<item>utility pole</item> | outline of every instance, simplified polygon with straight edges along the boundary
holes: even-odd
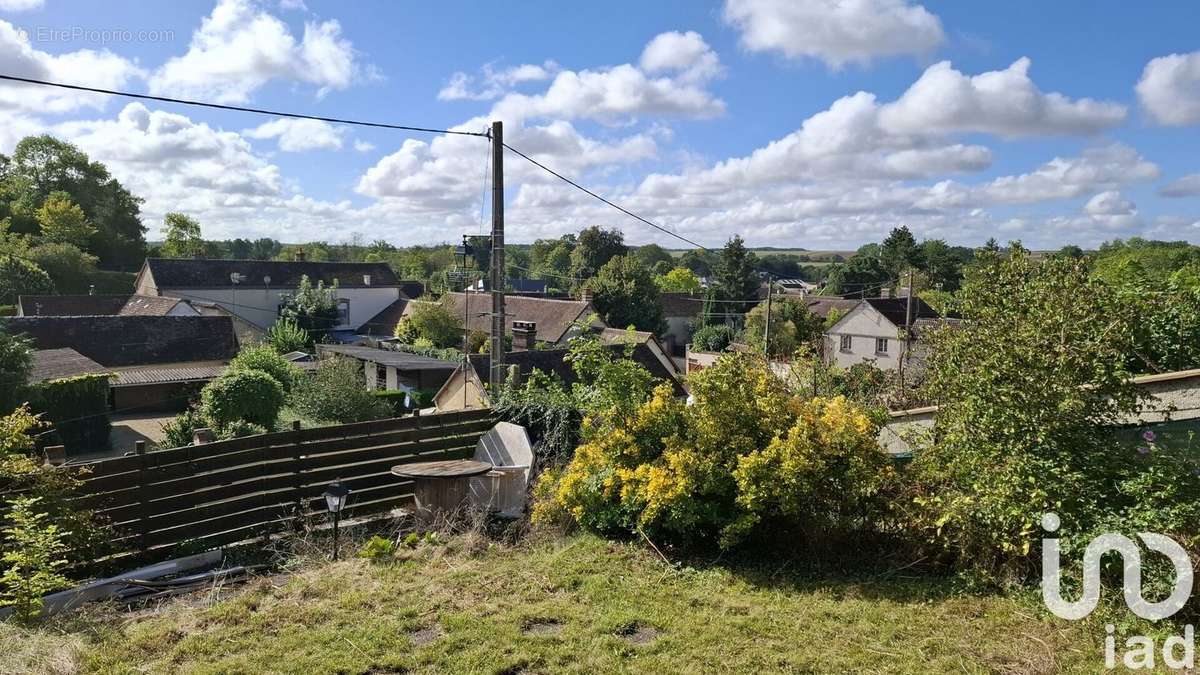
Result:
[[[904,386],[904,366],[907,360],[911,344],[912,306],[913,280],[913,272],[911,268],[908,271],[908,279],[906,297],[906,309],[904,335],[904,339],[901,344],[903,348],[903,354],[900,355],[899,368],[899,376],[901,388]]]
[[[504,338],[506,321],[505,314],[504,214],[503,159],[503,127],[501,121],[493,121],[491,130],[493,185],[492,194],[491,273],[490,277],[492,301],[492,325],[490,351],[490,366],[489,380],[494,395],[503,383],[505,374],[504,362],[505,352]]]
[[[769,360],[769,340],[771,325],[772,293],[772,278],[769,272],[767,274],[767,283],[766,316],[764,334],[764,354]]]

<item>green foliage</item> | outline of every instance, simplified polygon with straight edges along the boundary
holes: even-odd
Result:
[[[713,275],[718,266],[718,255],[706,250],[693,249],[687,251],[680,257],[679,261],[680,265],[690,270],[699,277],[709,277]]]
[[[596,226],[592,226],[584,229],[580,232],[570,253],[570,265],[569,276],[581,283],[596,275],[606,263],[617,256],[624,256],[627,251],[621,230],[615,229],[607,230]]]
[[[1183,241],[1172,242],[1151,240],[1135,237],[1124,241],[1116,240],[1102,244],[1091,258],[1092,275],[1118,288],[1131,280],[1130,275],[1142,276],[1152,283],[1162,283],[1173,273],[1191,264],[1200,263],[1200,248]]]
[[[825,328],[823,319],[809,311],[804,300],[786,296],[773,298],[771,306],[771,323],[767,354],[772,357],[789,357],[793,355],[800,344],[809,343],[820,338]],[[744,341],[760,353],[764,351],[764,335],[766,331],[766,301],[764,300],[747,314],[745,324]]]
[[[402,390],[387,390],[377,389],[371,392],[374,397],[388,404],[391,409],[392,416],[400,416],[406,414],[412,409],[418,409],[428,407],[432,404],[436,391],[430,390],[414,390],[410,392]],[[410,405],[406,406],[406,400]]]
[[[109,374],[89,374],[74,377],[51,380],[40,383],[34,387],[33,408],[44,415],[46,420],[53,426],[53,439],[66,447],[69,452],[83,452],[107,448],[111,425],[108,415]]]
[[[476,330],[471,330],[467,336],[467,351],[470,353],[482,353],[489,340],[489,336],[487,332]]]
[[[728,301],[744,301],[743,303],[729,302],[723,305],[722,309],[726,312],[746,312],[757,300],[757,296],[760,285],[760,279],[755,267],[757,262],[755,254],[747,249],[741,235],[736,235],[729,240],[721,251],[719,261],[715,269],[716,283],[720,299]]]
[[[4,531],[6,539],[2,560],[6,567],[0,579],[3,592],[0,596],[0,606],[14,607],[14,616],[23,623],[28,623],[41,612],[43,595],[69,585],[69,580],[60,572],[67,564],[65,539],[68,533],[62,532],[56,524],[48,522],[48,515],[37,508],[40,499],[35,497],[19,497],[8,501],[7,520],[11,523]]]
[[[290,404],[305,416],[318,420],[341,423],[346,423],[386,418],[392,414],[391,408],[387,403],[376,398],[366,387],[362,369],[356,360],[340,357],[322,359],[314,375],[304,379],[293,391]]]
[[[312,340],[309,333],[298,325],[294,319],[280,318],[267,330],[267,338],[274,350],[280,354],[285,354],[295,351],[304,351],[312,347]]]
[[[336,279],[331,287],[325,287],[324,282],[320,281],[314,286],[307,275],[302,275],[295,292],[282,297],[284,302],[280,312],[280,318],[292,322],[310,334],[323,335],[338,325],[337,293],[338,289]]]
[[[411,341],[424,338],[438,348],[452,348],[461,345],[463,327],[461,318],[444,303],[416,302],[412,311],[397,328],[397,337],[408,336]]]
[[[218,428],[240,421],[249,422],[272,430],[284,401],[284,390],[278,381],[267,373],[255,370],[230,370],[205,386],[201,392],[201,413],[206,420]]]
[[[1136,316],[1136,342],[1128,359],[1130,368],[1140,372],[1171,372],[1200,367],[1200,285],[1189,284],[1185,275],[1175,273],[1165,279],[1154,279],[1143,274],[1128,278],[1116,291],[1131,313]]]
[[[174,258],[186,258],[201,257],[205,255],[206,249],[199,222],[184,214],[175,212],[165,214],[163,226],[165,237],[160,252],[163,257]]]
[[[519,386],[507,382],[493,401],[493,409],[501,419],[526,427],[539,462],[554,465],[564,462],[570,458],[577,443],[582,422],[582,415],[576,402],[570,391],[559,378],[536,370]]]
[[[650,398],[643,397],[630,412],[612,408],[606,415],[589,414],[584,440],[558,481],[552,505],[586,527],[601,530],[644,530],[680,541],[698,541],[718,537],[722,547],[786,531],[810,546],[880,527],[888,506],[885,490],[892,478],[890,463],[874,442],[875,428],[865,414],[843,398],[805,401],[791,394],[760,357],[732,353],[691,378],[692,406],[673,399],[669,386],[659,386]],[[546,507],[540,506],[534,517],[542,517]]]
[[[46,243],[31,248],[26,256],[44,270],[50,277],[57,292],[64,294],[80,294],[87,293],[90,286],[95,284],[97,273],[96,266],[98,258],[84,252],[75,245],[68,243]]]
[[[193,444],[193,434],[196,429],[208,427],[208,423],[198,408],[191,406],[171,420],[161,425],[162,433],[162,439],[158,446],[165,449],[184,447]]]
[[[1017,243],[1007,257],[984,250],[961,290],[963,323],[958,329],[939,331],[928,337],[932,350],[925,388],[930,399],[940,404],[937,442],[917,450],[912,467],[919,485],[909,523],[960,567],[991,575],[1030,575],[1036,567],[1032,546],[1043,512],[1058,512],[1074,541],[1083,541],[1103,527],[1142,529],[1181,536],[1186,546],[1194,548],[1200,479],[1192,470],[1195,460],[1155,452],[1142,455],[1119,442],[1111,430],[1137,411],[1145,396],[1129,383],[1128,356],[1135,347],[1138,319],[1108,286],[1092,278],[1078,259],[1054,257],[1037,262]]]
[[[657,275],[653,278],[655,283],[662,292],[683,293],[699,293],[702,289],[699,277],[692,271],[684,267],[676,267],[663,274]]]
[[[0,326],[0,411],[11,411],[27,399],[27,384],[32,367],[32,341],[21,335],[12,335]]]
[[[41,239],[49,243],[67,244],[79,247],[87,247],[90,237],[97,231],[88,221],[86,215],[80,207],[74,203],[68,193],[56,190],[49,195],[35,214],[40,230]]]
[[[696,350],[714,352],[720,352],[727,348],[736,338],[737,332],[730,326],[723,323],[701,327],[693,333],[691,340],[691,347]]]
[[[922,249],[917,243],[910,230],[905,225],[892,230],[880,246],[879,253],[880,264],[889,279],[898,279],[903,272],[910,269],[919,269],[923,267],[924,261]]]
[[[398,351],[449,361],[461,361],[463,357],[462,353],[458,350],[453,348],[440,348],[434,347],[428,340],[420,340],[421,344],[411,344],[400,342],[389,343],[388,348]],[[487,343],[485,339],[482,351],[487,348]]]
[[[24,295],[50,294],[55,290],[52,280],[45,270],[34,263],[0,251],[0,302],[15,304],[19,296]]]
[[[222,425],[218,426],[216,430],[218,440],[224,440],[268,433],[272,429],[261,425],[252,423],[244,420],[235,420]]]
[[[377,560],[391,557],[396,552],[396,544],[394,540],[376,535],[374,535],[364,543],[357,553],[358,557],[373,560]]]
[[[574,234],[568,234],[558,239],[538,239],[530,246],[530,267],[533,278],[543,279],[547,280],[550,286],[560,290],[569,288],[569,280],[571,272],[571,254],[576,245],[576,238]]]
[[[229,363],[229,371],[248,370],[256,370],[266,373],[276,380],[281,386],[285,395],[290,392],[294,385],[303,375],[299,368],[285,359],[271,345],[257,345],[243,348]]]
[[[593,294],[592,303],[606,325],[622,328],[632,326],[639,330],[661,333],[666,329],[660,293],[648,268],[640,264],[634,257],[617,255],[613,257],[600,268],[599,273],[587,283]]]

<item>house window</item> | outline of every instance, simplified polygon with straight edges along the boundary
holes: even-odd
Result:
[[[876,352],[882,354],[886,354],[888,350],[888,342],[889,342],[887,338],[876,338]]]
[[[840,338],[840,349],[843,351],[851,351],[852,345],[852,336],[848,335],[841,335]]]
[[[346,299],[339,299],[337,307],[338,319],[338,325],[348,325],[350,322],[350,301]]]

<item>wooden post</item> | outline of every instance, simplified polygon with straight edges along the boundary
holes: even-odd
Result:
[[[504,378],[505,295],[504,227],[503,126],[501,121],[493,121],[491,133],[493,177],[492,200],[492,239],[491,268],[492,322],[490,358],[491,367],[489,377],[493,392],[497,392]]]
[[[139,458],[138,465],[139,537],[139,551],[143,553],[147,552],[148,518],[148,503],[147,494],[148,474],[149,469],[146,452],[146,443],[142,440],[135,441],[134,454]]]
[[[292,428],[294,445],[293,454],[294,465],[293,469],[294,477],[293,485],[296,492],[296,511],[298,519],[304,515],[302,452],[302,445],[299,433],[301,429],[301,422],[295,419],[292,423]]]

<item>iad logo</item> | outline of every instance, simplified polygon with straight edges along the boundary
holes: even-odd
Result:
[[[1137,544],[1128,537],[1114,533],[1107,533],[1094,538],[1085,549],[1083,564],[1083,590],[1080,599],[1072,602],[1064,600],[1061,593],[1060,538],[1042,538],[1043,571],[1042,592],[1046,606],[1059,617],[1070,620],[1083,619],[1096,608],[1100,595],[1100,559],[1106,552],[1117,552],[1123,560],[1123,596],[1128,607],[1137,616],[1150,620],[1166,619],[1182,609],[1189,597],[1193,586],[1193,569],[1187,553],[1177,542],[1161,534],[1141,532],[1137,536],[1149,549],[1165,555],[1172,562],[1176,577],[1172,593],[1161,602],[1147,602],[1142,596],[1141,552]],[[1182,636],[1169,636],[1163,642],[1161,650],[1162,664],[1171,669],[1193,668],[1194,664],[1195,643],[1193,626],[1186,625]],[[1155,669],[1157,652],[1154,640],[1148,636],[1134,635],[1125,640],[1125,651],[1120,661],[1127,669]],[[1106,625],[1105,664],[1108,669],[1117,668],[1118,658],[1114,625]],[[1062,523],[1055,513],[1043,514],[1042,525],[1047,532],[1056,532]]]

